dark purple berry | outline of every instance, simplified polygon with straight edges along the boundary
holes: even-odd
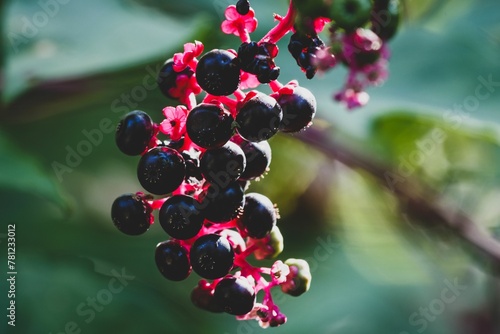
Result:
[[[215,313],[219,313],[223,312],[223,308],[216,302],[213,294],[213,290],[203,285],[203,280],[191,291],[191,300],[194,305],[204,310]]]
[[[224,237],[214,234],[208,234],[200,237],[195,241],[190,250],[190,259],[193,270],[202,277],[208,279],[213,279],[220,278],[228,274],[233,266],[234,256],[234,252],[228,240]]]
[[[243,207],[245,202],[244,193],[238,181],[232,181],[220,179],[215,182],[211,183],[201,195],[202,207],[204,208],[205,218],[212,222],[217,223],[227,222],[237,217],[239,212]]]
[[[248,0],[238,0],[236,7],[237,12],[241,15],[247,15],[250,9],[250,4]]]
[[[225,312],[234,315],[242,315],[246,314],[252,310],[254,306],[256,297],[255,290],[254,288],[246,278],[242,277],[227,277],[219,281],[215,289],[214,296],[217,303],[222,306]]]
[[[187,132],[191,140],[197,145],[207,149],[221,147],[231,138],[233,132],[232,128],[232,124],[234,120],[232,116],[219,106],[212,104],[200,104],[192,109],[187,118],[186,125]]]
[[[316,113],[316,100],[313,94],[308,89],[301,87],[295,87],[293,94],[280,94],[277,100],[283,111],[283,117],[280,126],[280,131],[285,132],[297,132],[302,130],[309,126]]]
[[[115,140],[118,147],[122,152],[128,155],[138,155],[144,152],[148,147],[148,145],[152,138],[155,132],[154,124],[149,115],[142,111],[137,110],[129,113],[119,122],[116,129]]]
[[[192,197],[184,195],[174,195],[164,202],[159,212],[159,220],[162,227],[172,238],[184,240],[192,238],[197,235],[201,228],[205,217],[200,209],[200,203]]]
[[[374,7],[371,13],[371,30],[375,32],[382,40],[388,40],[392,38],[395,34],[398,28],[400,20],[400,0],[374,0]]]
[[[188,277],[191,271],[188,254],[188,250],[177,241],[173,240],[168,240],[158,244],[156,247],[155,256],[155,260],[157,267],[163,276],[168,279],[174,281],[181,281]]]
[[[247,140],[256,142],[268,139],[274,135],[277,131],[282,118],[282,111],[280,106],[275,99],[265,94],[260,93],[245,102],[238,112],[236,119],[238,126],[238,132],[240,136]]]
[[[182,72],[176,72],[173,67],[173,59],[168,59],[160,70],[157,80],[158,85],[162,93],[167,97],[173,99],[177,99],[181,96],[174,93],[173,88],[176,88],[176,81],[178,77],[182,75],[190,77],[195,73],[188,65]]]
[[[161,146],[152,149],[143,155],[138,165],[137,174],[139,181],[144,189],[154,194],[160,195],[169,193],[178,188],[185,178],[186,166],[183,157],[177,151],[165,146]]]
[[[202,174],[208,182],[218,182],[215,180],[226,179],[233,181],[237,180],[245,169],[246,163],[245,155],[242,149],[236,144],[230,141],[228,141],[225,145],[219,148],[211,149],[206,151],[201,155],[200,162],[200,167]]]
[[[138,235],[142,234],[148,230],[151,224],[152,218],[152,207],[142,198],[135,194],[125,194],[115,199],[112,205],[111,215],[114,225],[122,232],[128,235]]]
[[[240,68],[236,60],[236,56],[228,51],[216,49],[208,52],[200,59],[196,69],[196,75],[197,81],[201,88],[210,94],[217,96],[226,96],[232,94],[238,87],[240,80]]]
[[[271,147],[267,141],[253,142],[248,141],[244,139],[239,136],[234,136],[231,140],[238,144],[244,152],[246,160],[246,167],[241,175],[239,180],[243,181],[246,180],[252,180],[258,178],[268,171],[271,162],[272,154]]]
[[[244,235],[257,239],[265,237],[272,229],[276,225],[277,215],[273,203],[264,195],[256,193],[250,193],[245,195],[245,203],[243,213],[237,220],[238,226],[242,230]]]

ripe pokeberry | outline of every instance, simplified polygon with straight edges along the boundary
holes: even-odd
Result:
[[[174,63],[173,59],[168,59],[164,64],[160,70],[158,75],[157,82],[159,88],[163,95],[169,98],[173,99],[177,99],[181,97],[175,90],[177,85],[176,80],[181,76],[191,77],[195,72],[188,66],[180,72],[176,72],[173,67]]]
[[[200,196],[206,219],[212,222],[217,223],[227,222],[237,217],[238,214],[243,207],[245,201],[244,192],[238,181],[230,181],[221,179],[209,185]]]
[[[152,221],[152,215],[151,217],[152,210],[151,206],[141,197],[135,194],[125,194],[115,199],[112,205],[111,215],[114,225],[122,232],[128,235],[138,235],[142,234],[148,230]]]
[[[168,279],[174,281],[181,281],[188,277],[191,271],[187,249],[177,241],[169,240],[160,243],[156,246],[155,257],[155,261],[158,269],[163,276]]]
[[[208,279],[215,279],[227,275],[233,266],[234,256],[234,252],[229,242],[226,238],[216,234],[208,234],[199,237],[193,244],[190,250],[190,260],[193,270],[202,277]]]
[[[237,130],[241,137],[249,141],[254,141],[256,142],[269,139],[277,132],[282,118],[282,109],[275,99],[263,93],[259,93],[245,102],[238,111],[236,119],[238,126]]]
[[[213,294],[213,290],[206,282],[202,280],[191,292],[191,300],[194,305],[204,310],[215,313],[219,313],[223,312],[223,308],[216,302]]]
[[[243,277],[227,277],[219,281],[215,289],[214,296],[217,303],[222,306],[225,312],[234,315],[242,315],[246,314],[252,310],[254,306],[256,296],[254,287],[250,283],[248,279]]]
[[[400,0],[375,0],[371,14],[371,30],[375,32],[382,40],[388,40],[392,38],[397,31],[400,20]]]
[[[239,14],[244,15],[248,14],[248,13],[250,9],[250,4],[248,0],[238,0],[237,4],[236,5],[236,9]]]
[[[249,193],[245,195],[245,203],[243,213],[240,217],[237,218],[237,223],[243,235],[258,239],[265,237],[272,229],[276,225],[277,217],[276,210],[270,199],[263,195],[258,193]]]
[[[207,181],[214,182],[222,178],[233,181],[237,180],[245,169],[246,163],[245,155],[242,149],[236,144],[230,141],[228,141],[225,145],[219,148],[211,149],[206,151],[201,155],[200,162],[200,166],[201,172]]]
[[[184,160],[181,154],[174,150],[165,146],[161,146],[152,149],[143,155],[138,165],[137,174],[139,181],[144,189],[154,194],[160,195],[170,193],[179,187],[185,177],[185,172],[186,168]]]
[[[316,100],[313,94],[307,89],[299,86],[295,88],[292,94],[280,94],[277,99],[283,111],[283,117],[280,126],[280,131],[285,132],[297,132],[302,130],[309,126],[316,113]]]
[[[153,122],[149,115],[142,111],[136,110],[127,114],[118,124],[116,129],[115,138],[116,144],[122,152],[128,155],[138,155],[142,153],[147,149],[148,145],[155,133],[155,127]]]
[[[233,117],[218,105],[202,103],[192,109],[187,118],[186,123],[186,128],[190,139],[197,145],[207,149],[221,147],[231,138],[233,131],[232,129]]]
[[[184,195],[175,195],[166,200],[161,207],[159,214],[159,220],[162,227],[172,238],[184,240],[192,238],[198,234],[203,224],[204,216],[200,208],[200,203],[192,197]]]
[[[236,56],[228,51],[216,49],[208,52],[200,59],[196,69],[196,78],[201,88],[210,94],[217,96],[226,96],[231,94],[236,91],[240,82],[240,68],[236,60]]]
[[[260,177],[268,171],[271,162],[272,154],[271,148],[268,142],[264,140],[259,142],[251,142],[244,139],[237,135],[232,138],[231,140],[239,145],[243,151],[245,155],[246,161],[246,165],[245,169],[240,177],[240,181],[253,180]]]

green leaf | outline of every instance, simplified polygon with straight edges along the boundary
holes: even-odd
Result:
[[[0,129],[0,166],[2,166],[2,171],[0,174],[0,193],[6,194],[13,191],[19,193],[29,196],[34,196],[39,198],[43,201],[49,201],[57,205],[61,210],[68,210],[68,203],[61,194],[59,186],[56,181],[54,176],[49,174],[39,166],[38,162],[30,156],[27,155],[12,144]]]

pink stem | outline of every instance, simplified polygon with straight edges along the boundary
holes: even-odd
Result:
[[[267,42],[275,44],[284,36],[290,31],[292,30],[297,12],[292,3],[291,0],[289,7],[285,17],[272,29],[261,39],[259,43]]]
[[[242,24],[238,26],[238,30],[239,36],[242,42],[243,43],[247,43],[251,42],[251,39],[249,34],[247,30],[244,25],[245,24]]]
[[[269,85],[272,91],[275,92],[279,91],[283,86],[278,80],[274,80],[269,83]]]

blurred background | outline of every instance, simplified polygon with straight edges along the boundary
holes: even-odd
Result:
[[[286,51],[288,37],[278,44],[282,51],[276,63],[282,68],[281,82],[297,78],[318,99],[317,129],[349,155],[362,155],[371,163],[392,167],[394,173],[376,177],[366,166],[345,166],[296,136],[277,135],[270,142],[274,152],[270,174],[250,188],[268,196],[281,208],[279,225],[285,240],[285,249],[278,259],[303,258],[310,263],[313,279],[310,291],[298,298],[276,294],[276,301],[288,318],[287,325],[262,331],[254,321],[240,322],[230,315],[204,313],[191,304],[188,295],[199,279],[194,274],[181,283],[166,281],[157,271],[153,256],[156,244],[167,237],[157,223],[142,237],[129,237],[117,231],[110,219],[110,205],[118,195],[141,190],[135,174],[138,158],[123,156],[114,145],[114,126],[126,112],[136,109],[147,111],[157,123],[162,118],[161,109],[171,103],[153,85],[160,65],[187,42],[202,40],[206,48],[238,48],[239,39],[222,34],[218,28],[229,0],[202,1],[118,0],[14,0],[2,2],[2,108],[0,114],[0,244],[2,264],[1,309],[7,314],[6,264],[8,224],[16,225],[16,327],[8,326],[5,314],[0,324],[1,333],[274,333],[413,334],[500,333],[500,286],[486,258],[421,206],[407,211],[404,197],[395,195],[388,184],[413,187],[415,183],[428,185],[440,201],[452,214],[461,208],[487,236],[500,237],[500,114],[500,3],[496,0],[405,1],[404,23],[391,44],[390,79],[382,86],[370,90],[371,100],[365,108],[349,112],[331,99],[333,92],[341,87],[347,71],[339,67],[322,77],[307,80]],[[273,26],[272,13],[286,13],[287,1],[251,1],[260,23],[253,39],[258,39]]]

